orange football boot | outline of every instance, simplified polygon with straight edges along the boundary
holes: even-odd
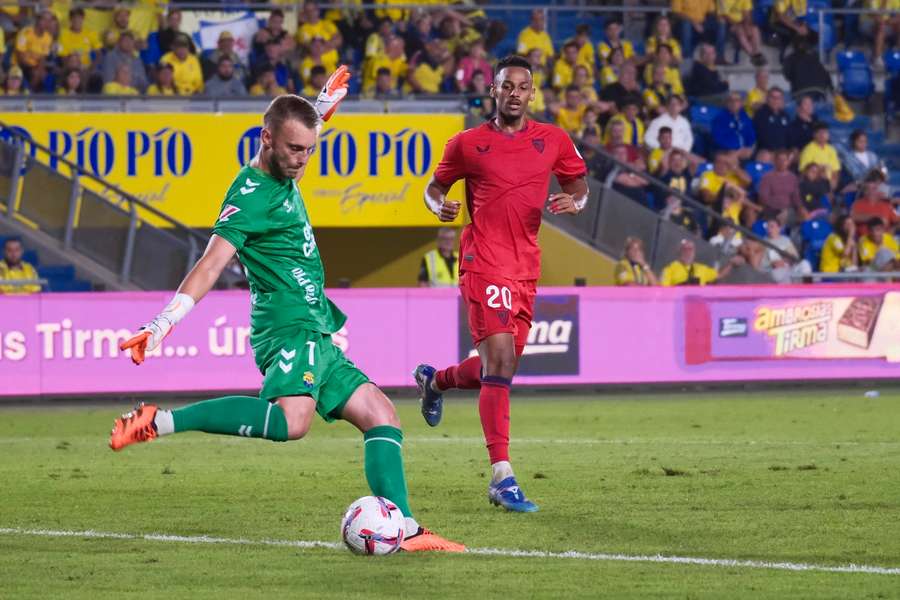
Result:
[[[157,434],[154,424],[154,418],[158,410],[158,406],[141,403],[134,410],[116,419],[109,441],[109,447],[117,452],[128,445],[140,442],[150,441],[156,438]]]
[[[466,547],[462,544],[456,543],[441,537],[427,529],[420,527],[418,532],[412,536],[405,539],[401,544],[401,550],[408,552],[421,552],[425,551],[446,552],[458,553],[465,552]]]

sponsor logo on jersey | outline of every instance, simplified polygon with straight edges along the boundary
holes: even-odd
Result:
[[[575,295],[538,296],[535,300],[531,327],[517,373],[524,375],[579,375],[579,298]],[[464,301],[460,298],[459,323],[459,358],[464,359],[478,353],[473,348],[471,336],[468,326],[468,309]],[[506,313],[507,319],[511,316],[509,311],[497,311]]]
[[[315,381],[313,373],[307,370],[303,375],[303,381],[304,385],[307,389],[311,389],[315,386]]]
[[[731,318],[727,317],[720,319],[719,325],[719,338],[738,337],[747,337],[748,333],[748,323],[746,318]]]
[[[217,217],[217,222],[228,222],[229,218],[241,210],[241,209],[231,204],[226,204],[223,208],[218,218]]]
[[[255,191],[259,187],[260,183],[252,181],[251,179],[247,178],[245,182],[245,185],[240,188],[241,195],[247,195]]]
[[[294,206],[290,199],[285,199],[283,206],[285,212],[289,213],[293,212]]]
[[[313,282],[302,268],[299,267],[292,269],[291,274],[297,282],[299,286],[305,290],[305,299],[308,304],[313,305],[317,304],[319,300],[315,283]]]

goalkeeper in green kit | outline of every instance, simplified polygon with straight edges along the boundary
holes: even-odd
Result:
[[[327,82],[314,105],[299,96],[283,95],[273,100],[265,113],[259,154],[241,169],[228,190],[205,253],[184,280],[169,305],[121,347],[130,350],[133,362],[142,363],[146,353],[157,347],[175,325],[210,290],[236,252],[246,270],[251,292],[251,345],[264,381],[259,397],[229,396],[200,402],[169,411],[145,403],[116,420],[109,442],[113,450],[173,433],[192,431],[284,441],[301,439],[307,433],[316,412],[327,422],[342,418],[357,427],[364,435],[365,473],[372,495],[388,498],[400,508],[407,521],[402,550],[463,552],[464,546],[445,539],[419,526],[410,512],[402,456],[402,434],[393,403],[332,342],[330,335],[342,327],[347,317],[325,296],[323,267],[306,209],[297,185],[316,146],[319,129],[347,93],[348,72],[341,66]]]

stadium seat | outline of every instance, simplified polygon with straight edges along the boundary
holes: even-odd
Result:
[[[763,176],[774,168],[773,164],[755,161],[751,161],[745,165],[745,169],[750,176],[752,181],[751,186],[753,192],[757,194],[758,190],[759,184]]]
[[[867,64],[855,64],[841,70],[841,88],[844,95],[851,99],[865,100],[874,93],[874,82],[870,66]]]
[[[157,65],[162,55],[159,43],[159,39],[158,32],[153,32],[148,35],[146,48],[140,51],[140,57],[142,62],[146,65]]]
[[[692,103],[689,110],[689,118],[694,129],[700,129],[704,131],[709,131],[713,120],[720,110],[716,107],[702,104]]]
[[[66,281],[71,281],[75,279],[75,270],[73,265],[51,265],[38,268],[38,273],[40,277],[45,278],[49,280],[61,282]]]
[[[27,262],[38,268],[40,264],[39,256],[35,250],[26,249],[23,253],[22,259]]]
[[[838,68],[842,71],[857,65],[868,65],[868,60],[863,52],[859,51],[852,51],[848,50],[837,53],[835,58]]]
[[[894,76],[900,74],[900,50],[895,49],[886,51],[883,56],[883,61],[887,72]]]
[[[826,219],[817,219],[804,222],[801,228],[801,237],[803,241],[803,258],[807,260],[812,265],[814,270],[818,270],[822,249],[828,236],[832,233],[832,228]]]

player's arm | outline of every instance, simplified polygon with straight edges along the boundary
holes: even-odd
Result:
[[[235,254],[236,250],[232,244],[220,236],[213,234],[203,255],[182,282],[173,298],[160,314],[143,327],[132,337],[120,345],[121,350],[130,349],[132,361],[136,364],[142,364],[146,352],[154,350],[170,332],[173,327],[190,312],[194,305],[198,302],[212,289],[222,272]]]
[[[341,101],[345,98],[348,92],[348,84],[350,77],[350,73],[348,69],[345,65],[341,65],[336,70],[328,79],[320,92],[314,105],[319,116],[323,121],[327,121],[333,115]]]
[[[443,156],[425,190],[424,199],[427,208],[443,222],[450,222],[456,219],[461,208],[461,203],[447,200],[446,195],[454,183],[466,175],[465,162],[462,146],[461,135],[457,134],[450,139],[445,146]]]
[[[432,212],[443,222],[451,222],[455,220],[459,213],[461,208],[461,202],[447,200],[446,195],[451,187],[440,184],[433,176],[426,188],[424,196],[426,206]]]
[[[583,210],[587,203],[589,192],[589,188],[585,177],[582,177],[559,184],[563,192],[552,194],[548,200],[548,208],[552,214],[577,214]]]

